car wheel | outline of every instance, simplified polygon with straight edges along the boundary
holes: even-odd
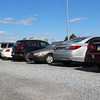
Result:
[[[25,61],[30,61],[28,58],[28,57],[30,53],[28,52],[29,53],[25,53],[24,58]]]
[[[45,63],[50,64],[53,62],[53,55],[52,54],[48,54],[47,56],[46,54]]]

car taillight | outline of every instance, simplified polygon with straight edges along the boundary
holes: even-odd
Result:
[[[91,44],[88,44],[88,46],[87,46],[89,50],[92,50],[96,48]]]
[[[20,50],[24,48],[25,47],[21,46],[16,48],[18,49],[19,50]]]
[[[57,48],[54,48],[54,50],[57,50]]]
[[[68,50],[75,50],[80,48],[81,47],[83,46],[69,46],[65,48]]]
[[[4,52],[10,52],[10,49],[8,49]]]

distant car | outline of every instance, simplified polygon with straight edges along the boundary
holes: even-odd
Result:
[[[100,37],[92,36],[88,36],[90,37],[81,37],[69,40],[70,41],[66,41],[60,45],[57,46],[54,51],[53,56],[55,61],[60,61],[64,63],[65,64],[69,64],[74,61],[80,62],[84,62],[85,57],[87,49],[87,45],[92,41],[95,39],[100,39]]]
[[[87,63],[89,63],[93,65],[98,65],[98,66],[100,70],[100,39],[98,40],[96,40],[89,43],[87,47],[88,47],[85,59],[86,64]]]
[[[12,47],[14,44],[14,42],[0,42],[0,57],[1,55],[1,51],[4,49]]]
[[[12,48],[5,48],[7,49],[3,49],[1,52],[1,57],[4,58],[12,58],[11,53],[12,55]]]
[[[38,62],[42,61],[43,62],[50,64],[53,62],[53,53],[55,46],[62,43],[62,41],[58,42],[54,42],[46,47],[46,48],[34,51],[32,51],[28,57],[31,61]]]
[[[24,40],[18,40],[13,47],[12,54],[13,59],[17,59],[15,60],[20,59],[27,61],[29,61],[29,59],[27,58],[31,51],[33,51],[41,49],[46,47],[50,44],[46,42],[38,39],[26,39]]]

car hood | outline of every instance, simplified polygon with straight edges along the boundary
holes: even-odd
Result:
[[[47,49],[49,48],[43,48],[45,49],[41,49],[34,51],[30,52],[33,53],[45,52],[53,52],[54,49],[49,49],[51,48]]]

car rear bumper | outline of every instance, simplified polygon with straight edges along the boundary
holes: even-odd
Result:
[[[14,53],[12,53],[12,57],[16,59],[24,59],[24,54]]]
[[[84,56],[82,55],[80,55],[75,52],[55,52],[53,53],[54,61],[73,61],[84,62]]]
[[[9,54],[5,53],[1,53],[1,57],[11,58],[13,57]]]

